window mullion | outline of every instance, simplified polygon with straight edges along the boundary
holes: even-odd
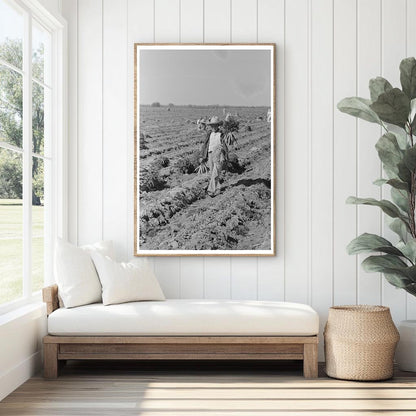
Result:
[[[24,75],[24,71],[2,59],[0,59],[0,64],[18,73],[23,76]]]
[[[23,87],[23,294],[25,298],[30,297],[32,292],[32,196],[32,76],[32,18],[30,13],[25,13],[25,25],[23,49],[23,66],[24,70]]]

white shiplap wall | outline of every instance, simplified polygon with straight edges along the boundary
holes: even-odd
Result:
[[[398,84],[398,65],[401,58],[416,53],[416,29],[411,19],[416,13],[416,0],[117,0],[62,0],[62,10],[69,23],[70,81],[70,143],[69,150],[70,178],[70,239],[80,245],[100,239],[114,239],[119,259],[130,259],[133,251],[133,42],[273,42],[277,44],[277,237],[278,255],[274,258],[156,258],[154,268],[168,297],[209,298],[271,299],[306,302],[318,310],[324,324],[328,307],[333,304],[356,303],[381,303],[391,306],[395,320],[416,317],[416,301],[385,283],[378,274],[368,275],[360,270],[359,259],[346,255],[345,246],[358,232],[386,232],[380,212],[370,207],[355,207],[344,204],[347,195],[380,196],[380,190],[370,184],[380,175],[380,165],[373,147],[380,132],[376,126],[360,122],[337,111],[334,106],[343,97],[359,94],[366,96],[368,79],[379,74]]]

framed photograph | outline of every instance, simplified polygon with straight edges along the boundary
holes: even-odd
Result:
[[[135,256],[275,256],[275,130],[275,44],[135,44],[134,128],[135,140],[134,174]]]

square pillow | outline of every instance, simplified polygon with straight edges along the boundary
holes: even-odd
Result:
[[[98,252],[113,259],[115,259],[114,249],[113,247],[113,243],[110,239],[109,241],[100,241],[96,243],[88,245],[84,245],[80,247],[82,249],[86,251],[91,254],[93,252]]]
[[[100,252],[108,256],[113,256],[113,251],[112,242],[100,242],[95,244],[82,247],[77,247],[59,238],[56,243],[55,256],[55,276],[59,295],[63,302],[65,308],[69,308],[94,303],[101,302],[101,296],[102,288],[93,262],[90,253],[94,252],[98,253]]]
[[[109,305],[136,301],[155,300],[165,300],[165,297],[161,289],[156,277],[146,261],[139,265],[129,263],[119,263],[108,257],[94,251],[91,255],[98,273],[102,288],[102,299],[104,305]]]

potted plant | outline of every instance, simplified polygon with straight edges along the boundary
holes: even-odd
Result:
[[[375,145],[386,176],[373,182],[378,186],[389,186],[391,191],[391,200],[384,199],[378,200],[371,198],[349,197],[346,203],[367,205],[379,207],[389,218],[389,227],[397,236],[398,241],[394,244],[383,237],[375,234],[364,233],[350,242],[347,248],[348,254],[373,253],[362,262],[363,269],[368,272],[381,272],[389,283],[416,296],[416,222],[415,217],[416,195],[416,58],[403,59],[400,64],[400,76],[401,88],[394,88],[385,78],[379,77],[369,80],[370,98],[348,97],[338,102],[338,109],[343,112],[370,122],[378,124],[383,128],[383,134]],[[396,355],[400,368],[404,370],[416,371],[416,321],[403,321],[400,325],[401,341]]]

